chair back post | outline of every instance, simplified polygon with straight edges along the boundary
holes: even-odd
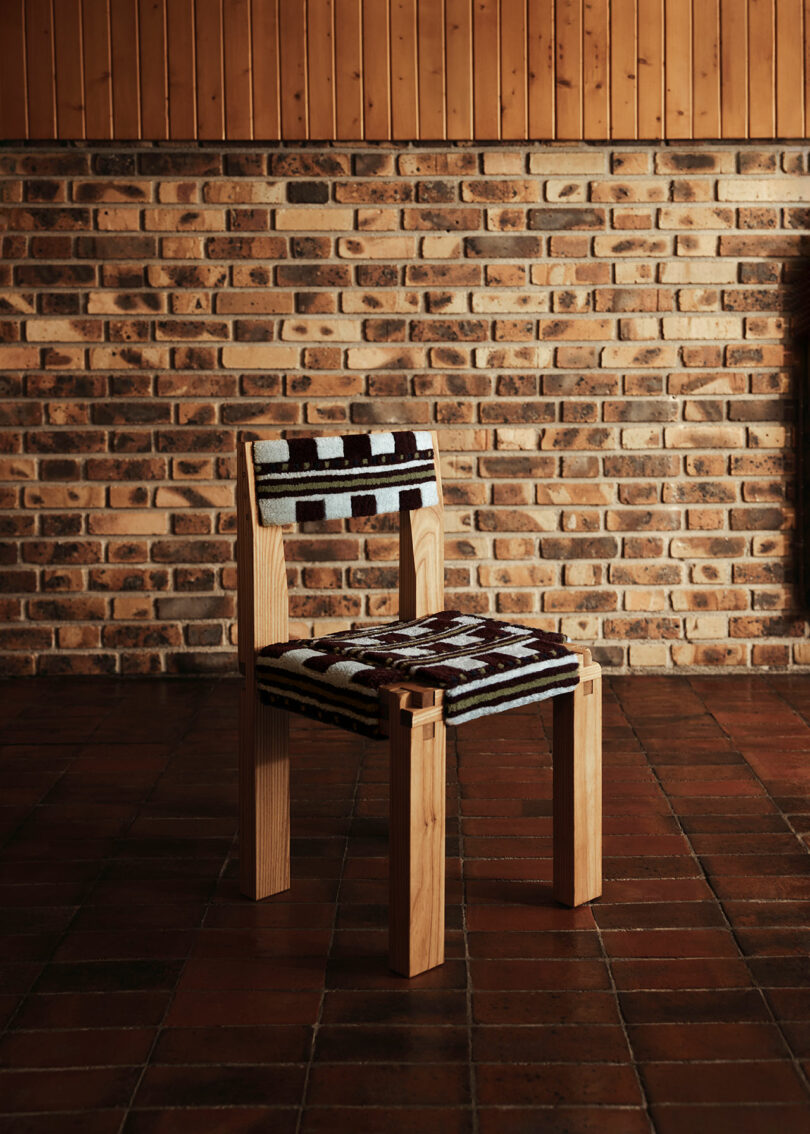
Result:
[[[444,541],[443,502],[437,433],[431,432],[439,504],[400,514],[399,561],[399,619],[410,620],[439,612],[444,608]]]
[[[282,533],[279,526],[264,526],[259,523],[252,449],[252,443],[239,443],[237,457],[237,539],[238,613],[238,647],[240,671],[252,679],[256,652],[269,644],[286,641],[289,637],[288,595]]]

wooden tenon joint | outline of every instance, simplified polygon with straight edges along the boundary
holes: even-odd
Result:
[[[444,963],[445,880],[445,744],[446,730],[442,716],[443,691],[404,683],[385,689],[389,712],[390,761],[389,910],[389,966],[408,978]]]

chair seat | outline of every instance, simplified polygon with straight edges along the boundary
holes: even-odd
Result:
[[[567,649],[562,635],[449,610],[410,621],[403,621],[306,640],[298,640],[266,646],[257,656],[257,686],[264,702],[373,737],[384,735],[380,719],[380,689],[407,680],[442,689],[446,724],[461,724],[476,718],[548,698],[572,689],[579,681],[577,655]]]

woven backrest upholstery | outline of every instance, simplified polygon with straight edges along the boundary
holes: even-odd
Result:
[[[411,510],[438,504],[438,497],[432,436],[428,431],[401,431],[318,438],[260,441],[252,444],[256,491],[261,523],[266,526],[311,521],[356,517]]]

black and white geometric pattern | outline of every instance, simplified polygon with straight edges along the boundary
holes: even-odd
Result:
[[[432,439],[428,431],[403,431],[330,437],[254,442],[253,453],[256,487],[261,522],[264,526],[382,514],[416,509],[438,503]]]
[[[257,660],[259,689],[269,703],[374,736],[380,736],[378,690],[405,678],[444,690],[444,716],[447,724],[457,724],[551,697],[572,689],[579,681],[577,656],[566,649],[564,636],[450,610],[414,620],[265,647]]]

